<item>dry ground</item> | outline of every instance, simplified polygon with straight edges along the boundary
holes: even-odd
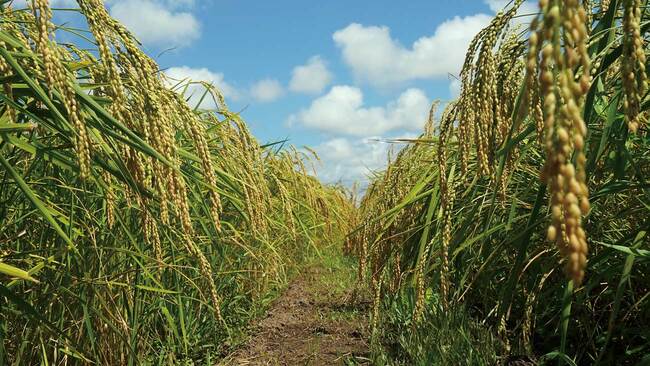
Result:
[[[321,266],[312,266],[305,269],[288,287],[285,291],[272,305],[266,316],[251,331],[251,339],[245,346],[222,362],[221,365],[344,365],[367,364],[369,351],[367,340],[367,311],[370,303],[355,291],[353,283],[339,283],[349,281],[349,277],[337,275],[337,269],[326,269]]]

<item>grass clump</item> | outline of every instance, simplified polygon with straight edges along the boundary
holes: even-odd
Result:
[[[460,307],[445,312],[439,303],[440,299],[430,297],[421,315],[422,321],[414,321],[415,293],[409,290],[400,296],[387,300],[382,306],[382,316],[372,356],[376,365],[494,365],[500,362],[500,355],[503,351],[503,345],[494,332],[472,318],[464,308]]]

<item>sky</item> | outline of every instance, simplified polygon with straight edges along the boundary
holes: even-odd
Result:
[[[146,52],[155,59],[167,75],[173,78],[200,80],[212,83],[222,91],[231,110],[240,112],[261,144],[285,140],[299,148],[307,145],[318,153],[320,160],[316,165],[318,178],[328,183],[340,182],[349,186],[354,182],[366,183],[370,173],[385,167],[390,139],[417,137],[426,121],[432,101],[439,100],[444,104],[459,93],[458,75],[469,42],[509,0],[411,0],[404,2],[389,0],[322,1],[286,0],[106,0],[111,15],[125,24],[141,41]],[[51,0],[53,7],[75,7],[75,0]],[[526,3],[522,12],[534,12],[534,5]]]

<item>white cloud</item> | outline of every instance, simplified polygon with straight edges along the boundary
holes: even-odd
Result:
[[[365,181],[369,173],[384,166],[387,160],[388,144],[382,143],[368,139],[351,140],[344,138],[336,138],[331,140],[323,142],[314,149],[320,157],[321,165],[317,170],[317,174],[320,179],[328,183],[341,182],[348,185],[354,182]]]
[[[518,16],[514,18],[511,22],[511,26],[522,26],[527,27],[531,21],[531,17],[526,17],[522,15],[526,15],[537,14],[539,11],[539,7],[535,2],[528,0],[530,1],[524,1],[520,6],[517,12]],[[493,12],[497,13],[502,10],[509,9],[513,5],[513,1],[509,0],[483,0],[489,7]]]
[[[110,14],[122,23],[135,34],[137,38],[146,44],[164,47],[187,46],[200,37],[200,23],[194,15],[188,12],[175,11],[178,5],[171,1],[167,2],[148,0],[113,0],[110,9]],[[180,3],[189,6],[193,1],[184,0]]]
[[[489,7],[492,11],[496,13],[504,9],[511,7],[513,2],[512,0],[483,0]],[[539,7],[532,1],[525,1],[520,7],[518,14],[528,14],[537,13]]]
[[[461,83],[460,79],[456,78],[452,78],[450,81],[449,86],[449,92],[452,99],[455,99],[459,97],[461,93]]]
[[[192,68],[184,66],[170,68],[165,71],[165,75],[169,78],[168,83],[171,87],[183,80],[190,81],[202,81],[213,85],[227,98],[233,100],[239,100],[240,94],[235,87],[225,81],[223,73],[216,73],[211,71],[206,68]],[[184,97],[189,98],[190,105],[193,107],[198,104],[205,92],[205,87],[199,84],[189,85]],[[215,107],[215,103],[208,94],[199,107],[209,109]]]
[[[110,15],[122,22],[139,40],[148,45],[162,47],[170,47],[187,46],[200,37],[200,24],[196,17],[186,10],[194,8],[195,0],[105,0],[105,4],[109,9]],[[50,0],[51,7],[72,8],[78,8],[77,0]],[[17,8],[25,8],[29,0],[13,0],[13,6]]]
[[[271,102],[276,100],[284,95],[284,89],[280,83],[276,80],[267,78],[259,81],[254,84],[251,88],[250,93],[253,98],[259,102]]]
[[[169,7],[174,9],[179,8],[190,8],[194,7],[195,3],[195,0],[164,0],[165,4]],[[112,2],[125,1],[130,1],[128,0],[112,0]]]
[[[457,16],[438,25],[433,35],[420,37],[409,47],[403,45],[391,36],[389,27],[383,26],[365,26],[357,23],[353,23],[333,34],[334,41],[341,50],[343,58],[358,79],[380,87],[393,86],[416,79],[429,79],[443,77],[449,74],[458,74],[463,63],[468,45],[477,33],[489,24],[494,15],[476,14],[463,17]],[[497,12],[512,5],[512,0],[484,0],[492,12]],[[525,1],[519,9],[518,15],[538,13],[538,6],[532,1]],[[519,17],[512,21],[513,26],[530,23],[531,17]]]
[[[332,75],[324,61],[318,55],[312,57],[308,60],[307,64],[295,67],[292,73],[292,77],[289,85],[289,89],[294,92],[312,94],[320,94],[324,89],[332,81]]]
[[[415,41],[411,47],[407,48],[391,37],[389,27],[366,26],[354,23],[334,33],[333,38],[338,47],[342,50],[344,60],[352,69],[356,77],[377,86],[385,86],[392,85],[415,79],[426,79],[444,76],[450,73],[456,74],[462,65],[468,45],[475,34],[488,24],[492,17],[484,13],[465,17],[455,17],[440,24],[432,36],[422,37]]]
[[[361,136],[376,135],[395,130],[406,130],[415,131],[421,129],[427,118],[430,102],[422,90],[412,88],[405,91],[395,100],[382,107],[365,107],[361,90],[355,87],[343,85],[344,86],[335,86],[325,95],[314,100],[309,107],[289,117],[289,123],[301,123],[305,126],[335,133]]]
[[[373,172],[385,168],[387,161],[388,150],[392,148],[399,149],[406,145],[404,144],[385,143],[380,137],[371,137],[369,138],[352,139],[344,138],[335,138],[324,142],[314,148],[320,158],[320,165],[317,169],[317,176],[323,181],[327,183],[341,182],[346,185],[350,186],[353,182],[358,182],[362,184],[362,189],[365,188],[369,175]],[[390,137],[393,138],[415,138],[414,133]]]

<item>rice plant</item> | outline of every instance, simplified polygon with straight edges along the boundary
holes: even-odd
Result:
[[[110,17],[101,0],[78,0],[79,12],[87,22],[87,30],[75,30],[53,24],[49,0],[33,0],[28,9],[13,10],[8,1],[0,1],[0,211],[0,364],[165,364],[216,359],[235,345],[242,329],[269,295],[286,281],[290,269],[311,253],[318,253],[322,237],[341,238],[347,227],[339,224],[354,208],[343,189],[321,185],[307,170],[311,157],[295,149],[275,144],[263,146],[256,141],[239,115],[230,111],[218,90],[208,85],[200,100],[213,99],[216,110],[205,110],[188,103],[190,96],[185,94],[191,81],[168,80],[153,60],[140,50],[138,42],[124,26]],[[56,41],[55,35],[70,31],[81,40],[75,44]]]
[[[350,250],[359,256],[360,278],[374,291],[373,323],[376,345],[392,341],[384,335],[396,318],[391,303],[405,304],[402,299],[411,295],[412,331],[426,331],[427,324],[435,324],[440,311],[452,318],[466,314],[495,333],[503,346],[500,358],[524,354],[541,361],[574,364],[639,364],[650,361],[650,288],[650,241],[647,236],[650,223],[649,157],[647,56],[650,14],[646,2],[634,0],[609,1],[541,0],[527,30],[516,26],[513,21],[523,1],[517,0],[497,15],[471,42],[460,76],[462,84],[460,96],[439,115],[433,110],[425,132],[397,155],[384,172],[376,174],[361,202],[357,227],[348,235]],[[411,338],[411,347],[422,347],[424,336]],[[411,360],[428,364],[426,357]]]

